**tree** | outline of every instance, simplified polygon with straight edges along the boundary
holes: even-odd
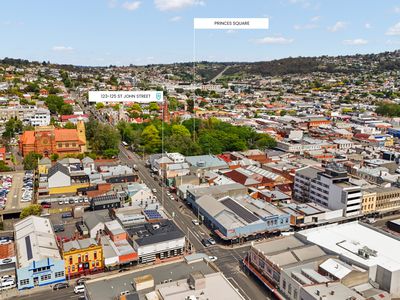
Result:
[[[156,127],[152,124],[148,126],[142,131],[142,132],[141,136],[143,141],[143,145],[146,152],[149,153],[155,153],[159,151],[161,146],[161,141],[160,137],[159,132]]]
[[[117,129],[110,125],[101,123],[99,123],[90,141],[93,149],[98,153],[104,154],[104,151],[112,149],[118,150],[119,145],[121,140],[120,135]]]
[[[76,125],[69,121],[64,125],[65,130],[66,129],[76,129]]]
[[[27,170],[34,170],[37,168],[38,164],[38,160],[42,158],[42,155],[33,152],[29,152],[24,158],[23,161],[24,169]]]
[[[59,157],[60,156],[56,153],[53,153],[50,157],[52,161],[57,161]]]
[[[170,111],[176,111],[178,107],[178,100],[174,97],[169,97],[168,100],[168,106]]]
[[[148,108],[150,112],[152,112],[159,111],[160,109],[159,105],[155,102],[150,102]]]
[[[183,125],[172,125],[171,131],[172,133],[172,135],[178,135],[190,137],[191,135],[190,131]]]
[[[23,127],[22,121],[16,118],[17,117],[11,117],[5,124],[5,130],[2,135],[3,138],[5,139],[9,139],[14,138],[16,133],[18,133],[22,131]]]
[[[20,214],[20,219],[23,219],[31,215],[40,216],[40,215],[42,211],[42,206],[38,204],[32,204],[27,207],[23,208]]]
[[[96,105],[96,109],[98,110],[103,108],[106,106],[101,102],[97,102]]]

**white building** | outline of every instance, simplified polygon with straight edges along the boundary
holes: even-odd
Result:
[[[47,109],[39,108],[41,109],[37,109],[29,118],[29,123],[33,126],[48,126],[50,123],[51,118],[50,117],[50,111]]]
[[[335,224],[304,230],[295,234],[297,238],[311,242],[316,244],[323,248],[330,253],[340,255],[341,260],[360,267],[369,270],[369,278],[379,284],[379,288],[391,293],[392,297],[396,298],[400,297],[400,241],[397,239],[357,222],[351,222],[342,224]]]
[[[295,199],[314,202],[322,205],[332,210],[343,209],[343,216],[351,216],[360,214],[362,200],[361,187],[350,182],[349,178],[346,171],[338,165],[329,165],[323,173],[323,171],[318,172],[316,168],[308,167],[297,170],[295,178],[294,189],[294,195]]]

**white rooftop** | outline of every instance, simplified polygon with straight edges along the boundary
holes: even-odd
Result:
[[[309,229],[296,233],[297,235],[305,237],[307,240],[336,253],[342,255],[355,262],[367,267],[379,265],[390,271],[395,271],[400,270],[400,241],[378,232],[356,222],[341,224],[335,224]],[[372,255],[367,259],[358,255],[358,250],[366,247],[370,249],[376,251],[376,257]]]
[[[18,222],[14,225],[15,235],[15,241],[17,252],[17,256],[18,268],[26,267],[33,261],[39,261],[45,258],[61,259],[61,256],[59,252],[50,220],[46,218],[34,216],[30,216]]]

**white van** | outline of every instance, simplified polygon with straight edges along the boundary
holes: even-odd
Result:
[[[75,294],[82,293],[86,292],[85,291],[85,289],[84,285],[77,285],[76,287],[75,285],[74,292]]]

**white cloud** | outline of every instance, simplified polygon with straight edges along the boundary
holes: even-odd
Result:
[[[389,28],[385,34],[388,35],[400,35],[400,22],[398,23],[393,26]]]
[[[157,9],[161,10],[159,11],[178,10],[187,7],[193,6],[204,5],[205,5],[205,2],[201,0],[154,0],[154,3]]]
[[[75,49],[69,46],[55,46],[51,49],[54,51],[61,52],[67,52],[72,51]]]
[[[318,22],[321,18],[321,16],[315,16],[311,18],[310,21],[313,22]]]
[[[133,11],[139,8],[141,4],[141,2],[139,1],[135,1],[131,2],[124,2],[122,5],[123,8],[127,10]]]
[[[342,21],[337,21],[333,26],[329,27],[328,26],[328,31],[332,32],[336,32],[345,28],[346,28],[347,24],[346,22]]]
[[[265,38],[256,39],[255,42],[257,44],[289,44],[293,42],[294,40],[289,38],[279,37],[263,37]]]
[[[371,29],[372,27],[373,26],[369,23],[365,23],[364,27],[367,29]]]
[[[294,25],[293,29],[294,28],[296,30],[305,30],[314,29],[320,27],[316,24],[314,23],[310,23],[308,24],[298,25]]]
[[[305,8],[310,7],[311,5],[311,3],[307,0],[289,0],[289,3],[292,4],[300,4]]]
[[[169,19],[171,22],[177,22],[181,20],[183,18],[180,16],[176,16]]]
[[[368,41],[364,39],[359,38],[357,39],[353,39],[343,40],[343,44],[348,45],[364,45],[368,44]]]
[[[393,8],[393,12],[396,13],[400,13],[400,6],[396,6]]]

